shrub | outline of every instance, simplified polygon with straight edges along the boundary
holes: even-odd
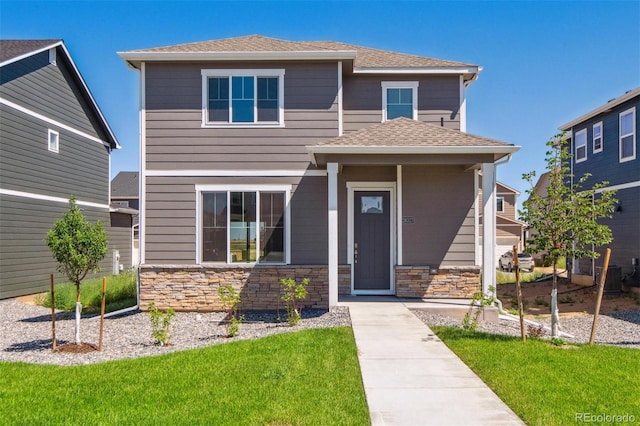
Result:
[[[241,295],[230,285],[218,287],[218,293],[224,309],[228,312],[225,318],[227,322],[227,333],[228,337],[233,337],[237,335],[239,331],[239,327],[245,316],[237,316],[237,307],[241,302]]]
[[[301,307],[299,306],[299,302],[305,299],[308,294],[306,287],[310,282],[308,278],[304,278],[301,283],[297,283],[293,278],[284,278],[280,280],[281,287],[283,288],[284,292],[281,298],[286,303],[287,315],[287,321],[292,326],[298,324],[301,318]]]
[[[477,330],[478,322],[480,314],[483,312],[485,306],[493,305],[495,299],[494,299],[493,295],[495,292],[495,287],[490,287],[491,295],[486,295],[480,292],[474,294],[468,311],[463,318],[462,328],[466,330]]]
[[[172,337],[171,332],[172,331],[171,322],[176,312],[172,309],[162,311],[157,308],[153,302],[149,306],[149,312],[152,329],[152,335],[156,342],[163,346],[168,345],[171,338]]]

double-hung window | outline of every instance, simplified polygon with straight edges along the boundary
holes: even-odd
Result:
[[[202,127],[252,126],[269,127],[284,127],[284,112],[283,108],[284,86],[284,69],[266,70],[233,70],[202,70],[202,94],[203,102]]]
[[[504,213],[504,197],[496,197],[496,212],[499,213]]]
[[[401,117],[406,117],[417,121],[418,115],[417,102],[418,82],[404,81],[399,82],[382,82],[382,122]]]
[[[47,141],[48,145],[48,150],[57,153],[59,152],[59,134],[57,131],[49,129],[48,132],[48,137]]]
[[[601,152],[603,148],[603,123],[599,122],[593,125],[593,151],[594,153]]]
[[[197,187],[199,203],[198,258],[199,263],[289,263],[289,225],[288,202],[291,186],[274,186],[266,185],[254,187],[233,187],[226,189],[220,186],[210,186],[205,185]]]
[[[587,129],[582,129],[574,134],[575,152],[575,161],[576,163],[584,161],[587,159]]]
[[[630,161],[636,158],[636,115],[635,107],[622,112],[619,116],[619,158],[620,162]]]

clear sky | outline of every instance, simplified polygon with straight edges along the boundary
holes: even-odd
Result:
[[[333,40],[400,52],[481,65],[484,69],[469,89],[467,98],[468,132],[522,146],[509,163],[498,168],[498,180],[522,192],[519,202],[526,198],[522,173],[534,170],[544,172],[545,142],[557,132],[558,127],[640,85],[640,1],[571,2],[411,1],[296,1],[292,2],[112,1],[21,1],[1,0],[0,5],[0,37],[5,38],[62,38],[123,148],[112,156],[112,176],[123,170],[138,170],[138,74],[126,66],[115,52],[236,36],[256,34],[289,40]]]

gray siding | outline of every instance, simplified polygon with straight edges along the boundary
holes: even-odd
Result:
[[[338,135],[337,76],[337,63],[302,64],[298,63],[257,63],[228,64],[203,63],[199,64],[148,64],[146,70],[146,166],[148,170],[211,169],[306,169],[309,165],[309,158],[305,146]],[[285,128],[201,128],[202,84],[201,70],[218,68],[249,69],[285,69],[284,92]]]
[[[55,273],[56,283],[69,281],[66,277],[56,272],[56,263],[45,241],[46,235],[56,219],[60,218],[69,207],[65,204],[0,195],[0,267],[0,299],[45,291],[49,289],[49,273]],[[109,239],[107,255],[100,265],[104,275],[110,275],[112,268],[112,250],[119,249],[121,256],[121,263],[131,260],[131,239],[125,241],[122,234],[122,222],[116,224],[116,236],[112,232],[109,211],[83,206],[83,212],[90,222],[101,220],[107,231]]]
[[[382,90],[381,81],[418,81],[418,120],[434,124],[441,125],[441,118],[445,127],[459,130],[460,126],[459,104],[460,106],[459,80],[458,76],[412,76],[408,77],[396,76],[369,76],[353,75],[345,77],[343,81],[344,119],[344,133],[361,129],[382,121]]]
[[[415,223],[403,225],[403,260],[405,265],[454,266],[466,266],[475,264],[474,187],[474,176],[472,172],[464,172],[462,166],[403,166],[403,216],[411,216],[415,218]]]
[[[132,216],[128,214],[116,213],[110,213],[110,220],[108,225],[104,224],[108,234],[108,240],[111,247],[119,251],[120,259],[119,263],[122,265],[124,271],[130,270],[134,266],[132,262]],[[106,271],[111,272],[112,268],[111,267]],[[111,256],[111,252],[109,252],[107,256]]]
[[[69,131],[52,126],[38,119],[1,104],[2,123],[0,129],[0,188],[66,198],[75,194],[78,199],[107,205],[109,201],[109,149],[100,143],[89,140]],[[48,150],[48,129],[59,131],[59,152],[55,153]]]
[[[73,77],[74,73],[58,47],[57,65],[49,64],[49,55],[47,51],[41,53],[4,66],[0,75],[0,96],[52,119],[64,123],[93,136],[106,140],[95,119],[88,111],[94,110]]]
[[[597,116],[572,128],[575,133],[583,129],[587,129],[587,160],[579,163],[574,163],[574,174],[579,178],[586,173],[591,173],[591,178],[585,183],[587,188],[597,182],[608,181],[610,186],[629,182],[640,181],[640,97],[636,97],[616,107],[611,111]],[[634,106],[636,110],[636,159],[620,163],[619,158],[619,114]],[[593,153],[593,125],[601,121],[603,125],[603,151]]]
[[[192,265],[196,263],[196,184],[239,185],[262,184],[292,184],[291,202],[291,251],[293,264],[327,264],[327,210],[326,177],[283,178],[200,178],[182,177],[178,178],[148,177],[146,191],[145,240],[145,264],[169,264]]]

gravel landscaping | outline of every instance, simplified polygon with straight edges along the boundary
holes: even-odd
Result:
[[[596,334],[595,343],[640,349],[640,310],[617,312],[611,314],[599,316]],[[560,330],[576,337],[574,338],[562,337],[566,342],[583,343],[588,343],[593,322],[593,315],[585,314],[578,316],[560,318]],[[520,336],[520,330],[519,321],[501,320],[497,322],[479,321],[478,330],[491,333]],[[446,316],[430,313],[424,310],[413,310],[414,314],[422,321],[429,326],[461,326],[461,320]],[[537,320],[535,321],[550,327],[550,319]],[[549,338],[549,331],[545,331],[543,337]]]
[[[174,328],[170,346],[161,347],[153,342],[149,313],[137,311],[104,319],[103,352],[96,351],[84,354],[52,352],[50,309],[13,300],[0,301],[0,361],[19,361],[31,363],[66,365],[88,364],[125,358],[159,355],[181,350],[198,348],[236,340],[253,339],[279,333],[295,331],[308,328],[321,328],[351,325],[347,307],[340,307],[328,312],[324,310],[303,310],[303,317],[298,325],[291,327],[286,321],[286,311],[280,311],[280,321],[276,312],[244,312],[245,320],[241,325],[238,337],[226,338],[226,325],[222,323],[225,313],[177,313],[173,320]],[[74,321],[72,313],[58,312],[56,316],[56,334],[58,347],[74,341]],[[99,316],[81,319],[81,341],[97,345],[99,338]]]

